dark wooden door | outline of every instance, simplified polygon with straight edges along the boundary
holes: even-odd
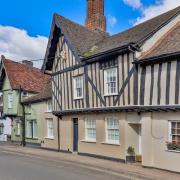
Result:
[[[76,152],[78,151],[78,120],[79,119],[75,118],[73,120],[73,132],[74,130],[73,137],[73,151]]]

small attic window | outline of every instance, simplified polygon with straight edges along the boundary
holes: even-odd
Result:
[[[27,97],[28,96],[28,92],[23,91],[22,93],[22,97]]]

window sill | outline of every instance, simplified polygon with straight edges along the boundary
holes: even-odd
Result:
[[[114,93],[116,94],[105,94],[104,97],[117,96],[118,96],[118,93]]]
[[[73,99],[74,101],[79,100],[85,99],[82,97],[78,97],[80,98],[75,98]]]
[[[45,113],[52,113],[52,111],[45,111]]]
[[[38,138],[36,138],[26,137],[26,139],[33,140],[38,140]]]
[[[46,139],[50,140],[54,140],[54,137],[43,137]]]
[[[120,146],[120,144],[119,143],[115,143],[105,142],[101,142],[101,144],[111,145],[116,146]]]
[[[180,153],[180,150],[166,150],[166,152],[169,152]]]
[[[96,143],[96,141],[90,140],[82,140],[79,142],[91,143]]]

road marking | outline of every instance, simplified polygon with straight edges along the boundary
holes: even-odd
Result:
[[[138,177],[140,178],[133,177],[132,178],[133,174],[131,176],[129,175],[123,174],[125,173],[121,174],[107,169],[103,169],[96,167],[89,166],[85,164],[82,165],[75,162],[62,160],[59,159],[57,162],[57,160],[53,160],[47,157],[43,157],[38,155],[25,154],[24,152],[24,154],[17,152],[2,150],[4,151],[0,151],[1,152],[3,153],[16,155],[24,157],[32,158],[36,159],[45,160],[49,162],[61,163],[59,162],[61,162],[65,164],[69,164],[75,166],[77,166],[81,168],[84,168],[96,171],[105,173],[107,174],[116,176],[132,180],[137,180],[146,179],[142,177],[143,178]],[[58,166],[61,168],[64,166]],[[55,167],[59,167],[57,166],[59,165],[55,166]],[[135,176],[137,176],[136,174]]]

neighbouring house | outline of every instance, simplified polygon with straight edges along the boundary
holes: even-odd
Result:
[[[58,141],[59,133],[59,121],[57,121],[57,117],[53,115],[52,114],[52,95],[51,82],[50,80],[46,83],[44,83],[44,86],[41,92],[36,95],[30,97],[25,99],[23,103],[25,107],[25,114],[26,134],[26,143],[30,143],[31,145],[40,146],[43,148],[57,150],[58,152],[59,148],[59,139]]]
[[[22,63],[15,62],[5,58],[3,55],[1,59],[0,80],[0,89],[3,94],[3,117],[10,119],[12,123],[11,136],[11,141],[19,143],[21,143],[23,139],[22,140],[23,131],[25,135],[25,131],[24,124],[23,110],[22,103],[21,105],[22,100],[33,95],[40,93],[45,83],[49,81],[49,76],[45,75],[38,69],[33,67],[33,66],[32,62],[27,61],[23,61]]]
[[[106,33],[103,0],[87,0],[87,12],[86,27],[82,26],[57,14],[54,15],[48,44],[45,59],[42,70],[52,76],[52,96],[53,114],[58,117],[60,124],[60,150],[72,152],[77,152],[81,154],[126,161],[127,151],[128,147],[133,147],[137,158],[142,161],[142,166],[153,167],[180,172],[180,82],[180,7],[179,7],[133,27],[123,32],[111,36]]]
[[[3,97],[1,93],[0,98],[0,142],[5,142],[9,140],[10,140],[11,132],[11,120],[12,119],[3,117]]]

